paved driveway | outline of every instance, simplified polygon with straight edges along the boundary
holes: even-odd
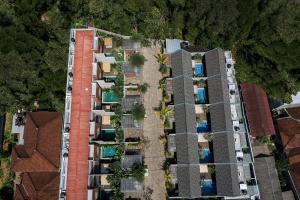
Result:
[[[145,165],[148,165],[149,175],[145,179],[145,189],[150,188],[153,192],[150,199],[157,200],[166,200],[166,189],[165,185],[164,172],[162,169],[162,165],[165,159],[164,150],[163,146],[159,142],[159,136],[164,134],[163,130],[163,126],[158,116],[154,113],[154,108],[159,106],[161,98],[161,92],[158,88],[158,83],[161,78],[161,73],[157,70],[159,69],[159,65],[154,57],[154,55],[160,51],[160,47],[158,45],[157,47],[147,48],[143,48],[142,53],[146,57],[147,61],[144,66],[143,73],[143,82],[147,82],[150,86],[150,87],[144,97],[144,104],[146,111],[146,117],[144,121],[144,137],[148,139],[149,143],[146,145],[145,152]]]

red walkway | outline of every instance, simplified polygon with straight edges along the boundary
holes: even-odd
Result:
[[[91,100],[92,65],[93,53],[92,49],[94,33],[94,30],[77,30],[75,34],[75,52],[73,76],[72,98],[71,111],[71,121],[70,134],[69,153],[67,182],[67,190],[66,194],[68,200],[82,200],[87,199],[88,172],[89,134],[89,124]]]

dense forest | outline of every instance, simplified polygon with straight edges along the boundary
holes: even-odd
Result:
[[[49,107],[62,110],[64,101],[65,77],[67,60],[68,40],[69,28],[83,25],[90,25],[128,35],[139,35],[140,37],[158,39],[167,37],[185,39],[206,48],[222,47],[233,51],[237,62],[238,78],[240,82],[249,81],[261,85],[268,93],[273,98],[287,102],[291,101],[290,96],[300,89],[300,4],[298,0],[170,0],[0,0],[0,112],[13,111],[20,107],[32,108],[35,101],[39,104],[40,108]]]

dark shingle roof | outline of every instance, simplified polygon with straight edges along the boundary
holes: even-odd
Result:
[[[171,54],[171,60],[173,72],[173,82],[174,104],[174,116],[176,124],[176,133],[175,138],[178,166],[177,173],[179,192],[179,197],[192,198],[200,197],[201,193],[200,182],[199,159],[198,146],[198,136],[196,132],[196,123],[195,106],[192,76],[193,74],[192,69],[191,54],[183,49]]]
[[[172,54],[171,55],[171,62],[173,77],[181,76],[192,77],[193,75],[192,67],[191,54],[188,52],[184,50],[180,50],[178,51],[177,51]]]
[[[125,178],[121,179],[121,192],[143,192],[143,183],[139,182],[134,178],[132,177],[127,177],[129,178]]]
[[[205,56],[205,60],[207,75],[208,77],[221,74],[221,76],[226,76],[225,56],[223,50],[219,48],[216,48],[205,53],[204,58]]]
[[[177,175],[178,181],[179,195],[180,197],[191,198],[196,198],[200,196],[201,195],[200,178],[199,165],[178,165],[177,168]]]
[[[276,170],[275,163],[273,156],[271,156],[267,157],[255,158],[255,167],[257,179],[261,197],[261,199],[268,200],[282,200],[282,194],[280,185],[277,172]]]
[[[194,104],[195,101],[194,96],[193,86],[193,82],[192,78],[191,78],[180,76],[181,77],[173,78],[173,86],[174,99],[174,103],[177,104],[185,103]]]
[[[217,194],[219,196],[239,196],[240,194],[239,184],[238,175],[237,165],[235,164],[225,164],[223,165],[215,165],[216,180]]]
[[[127,95],[127,97],[126,95],[124,99],[123,97],[123,103],[122,101],[123,109],[126,111],[130,111],[134,108],[132,107],[136,104],[139,104],[141,101],[141,97],[138,95]]]
[[[187,132],[191,133],[196,132],[196,121],[195,106],[188,104],[181,104],[179,105],[175,105],[174,110],[174,116],[176,124],[176,133],[182,133]]]
[[[122,128],[125,129],[141,129],[143,128],[142,123],[141,121],[138,121],[134,119],[132,115],[123,115],[122,118]]]
[[[176,143],[177,159],[177,163],[180,164],[199,164],[198,142],[198,137],[197,133],[187,133],[189,134],[181,133],[176,133],[175,137],[176,137],[175,141]]]
[[[122,167],[126,169],[130,168],[135,164],[141,164],[142,162],[142,155],[126,155],[121,158]]]
[[[232,131],[233,131],[233,127],[231,119],[231,114],[230,105],[227,103],[221,103],[219,104],[214,104],[209,106],[209,108],[211,119],[211,126],[212,132]]]
[[[221,133],[218,133],[214,134],[213,139],[213,143],[214,161],[216,163],[237,163],[235,155],[235,151],[234,140],[233,132],[225,132]]]
[[[209,99],[209,103],[212,104],[220,102],[229,102],[229,92],[227,78],[220,75],[216,75],[218,76],[209,77],[207,80],[208,91]]]

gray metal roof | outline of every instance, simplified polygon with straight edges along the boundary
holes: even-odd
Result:
[[[220,103],[218,104],[214,104],[209,106],[209,110],[211,118],[211,128],[212,132],[232,131],[233,131],[233,127],[232,123],[231,116],[230,104],[226,103]]]
[[[204,55],[205,59],[205,64],[207,73],[207,77],[208,77],[221,74],[221,76],[226,76],[226,68],[224,51],[222,49],[218,48],[206,52]]]
[[[217,163],[237,163],[235,152],[235,147],[233,131],[231,132],[229,132],[217,133],[213,135],[213,144],[214,162]]]
[[[130,168],[135,164],[141,164],[142,162],[142,155],[124,155],[123,157],[122,155],[121,161],[122,167],[126,169]]]
[[[217,195],[220,196],[240,196],[239,182],[238,175],[237,164],[225,164],[223,165],[215,165],[216,181]]]
[[[124,99],[123,97],[123,100],[122,105],[124,110],[126,111],[130,111],[132,110],[134,105],[137,104],[141,103],[141,97],[138,95],[127,95],[127,97],[126,95]]]
[[[265,157],[255,158],[255,167],[258,184],[261,197],[261,199],[268,200],[282,200],[282,194],[280,185],[277,171],[275,166],[275,162],[273,156],[268,156],[270,157]]]
[[[176,145],[177,159],[177,163],[180,164],[199,164],[199,160],[198,143],[198,137],[197,133],[176,133],[175,139]],[[199,170],[198,173],[200,173]]]
[[[172,71],[173,77],[181,76],[192,77],[193,75],[192,65],[191,54],[188,52],[184,50],[179,50],[171,54],[171,61]],[[174,87],[174,84],[173,85]]]
[[[135,178],[131,177],[127,177],[129,178],[125,178],[121,179],[121,192],[143,192],[143,183],[142,183],[138,181]]]
[[[199,165],[178,165],[177,168],[177,177],[178,181],[179,195],[180,197],[189,198],[198,198],[201,196],[200,177],[200,172]]]
[[[178,50],[181,49],[181,44],[182,40],[176,39],[166,39],[166,53],[170,54],[173,53]]]
[[[132,115],[123,115],[122,118],[122,128],[125,129],[142,129],[143,127],[143,123],[142,121],[138,121],[134,119]]]
[[[220,75],[215,75],[217,76],[210,77],[207,79],[208,95],[209,99],[209,103],[212,104],[220,102],[229,102],[229,91],[227,78]]]

